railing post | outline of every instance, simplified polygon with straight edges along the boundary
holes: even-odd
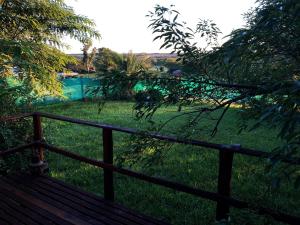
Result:
[[[32,157],[31,161],[30,168],[32,174],[37,175],[43,174],[47,169],[48,171],[48,165],[44,160],[44,151],[42,147],[38,144],[36,144],[33,149]],[[33,114],[33,127],[34,135],[33,137],[34,141],[39,142],[41,142],[43,137],[42,136],[42,131],[41,116],[37,114]]]
[[[35,114],[33,115],[33,119],[34,137],[34,141],[42,142],[42,132],[41,117],[39,115]],[[38,145],[37,144],[35,156],[37,156],[40,162],[44,160],[44,153],[42,148]]]
[[[113,141],[112,130],[107,128],[103,128],[103,160],[104,162],[109,164],[113,164]],[[104,169],[104,198],[107,200],[114,201],[114,195],[113,176],[113,171],[106,169]]]
[[[224,150],[220,150],[219,153],[219,165],[218,186],[218,194],[228,197],[230,197],[231,189],[231,180],[232,172],[233,156],[233,152]],[[216,220],[219,221],[223,220],[228,221],[229,219],[229,211],[230,207],[229,204],[223,202],[219,202],[217,203],[216,216]]]

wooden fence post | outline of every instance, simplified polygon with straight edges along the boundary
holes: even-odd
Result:
[[[109,164],[113,164],[113,141],[112,130],[107,128],[103,128],[103,160],[104,162]],[[113,177],[113,173],[111,170],[105,169],[104,170],[104,198],[107,200],[114,201],[114,194]]]
[[[228,197],[230,197],[231,189],[231,181],[232,171],[233,157],[234,153],[229,151],[223,150],[222,149],[219,153],[219,165],[218,186],[218,194]],[[229,219],[229,213],[230,205],[226,203],[222,202],[218,202],[217,204],[216,215],[216,219],[217,221],[224,220],[228,221]]]
[[[30,166],[30,170],[33,175],[40,175],[49,170],[48,165],[44,160],[44,149],[38,144],[36,144],[33,149],[32,157]],[[33,123],[34,135],[33,137],[34,141],[39,142],[41,142],[43,137],[42,136],[42,131],[41,116],[37,114],[34,114],[33,117]]]
[[[35,114],[33,116],[34,137],[34,141],[42,141],[42,132],[41,117],[39,115]],[[44,154],[43,150],[40,145],[37,145],[36,148],[36,153],[35,153],[39,160],[39,161],[43,161],[44,159]]]

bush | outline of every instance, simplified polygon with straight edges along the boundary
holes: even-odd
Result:
[[[25,143],[29,140],[32,135],[32,130],[27,128],[31,126],[30,121],[23,119],[21,120],[5,122],[0,122],[0,151],[2,151]],[[6,79],[0,81],[0,100],[2,107],[0,107],[0,118],[4,118],[8,116],[25,112],[30,110],[26,102],[26,98],[20,98],[27,91],[18,87],[11,87],[8,83]],[[12,171],[21,170],[27,167],[30,153],[26,152],[6,157],[0,159],[0,173],[4,174],[8,173]]]

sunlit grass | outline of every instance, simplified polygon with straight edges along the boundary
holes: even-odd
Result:
[[[120,175],[115,175],[116,201],[137,210],[156,217],[165,219],[174,224],[193,224],[197,225],[214,224],[215,210],[215,203],[186,194],[173,191],[165,188],[140,181]],[[216,192],[218,172],[218,155],[216,151],[195,147],[177,144],[166,150],[161,162],[146,168],[139,164],[135,165],[134,169],[150,175],[165,178],[195,187]],[[232,195],[237,198],[297,215],[300,211],[300,193],[289,183],[284,183],[277,191],[269,187],[270,183],[265,171],[266,160],[239,155],[235,155],[234,160],[232,184]],[[149,127],[149,123],[145,121],[137,121],[132,110],[132,103],[124,102],[108,102],[102,112],[98,115],[98,105],[94,103],[73,102],[71,103],[52,105],[41,107],[40,110],[67,116],[145,130]],[[52,143],[91,158],[102,159],[102,131],[98,129],[62,122],[43,119],[46,140]],[[198,124],[199,132],[193,133],[193,138],[226,144],[239,143],[246,147],[269,151],[281,142],[276,137],[276,130],[261,128],[251,133],[245,132],[238,135],[237,122],[237,109],[231,109],[226,116],[216,136],[212,138],[207,130],[213,127],[214,121],[204,120]],[[103,183],[102,170],[52,153],[48,153],[52,176],[66,181],[98,194],[102,195]],[[231,216],[233,224],[280,224],[271,219],[243,211],[232,209]],[[114,153],[116,157],[122,154],[129,135],[114,132]],[[163,133],[181,133],[187,118],[183,117],[172,122],[163,129]],[[159,110],[153,120],[163,122],[178,113],[176,107],[170,107]]]

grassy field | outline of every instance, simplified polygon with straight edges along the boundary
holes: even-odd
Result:
[[[210,201],[185,194],[116,174],[115,179],[115,186],[116,201],[131,208],[168,221],[177,225],[200,225],[215,224],[215,210],[216,204]],[[160,177],[210,191],[216,191],[218,171],[218,152],[207,149],[201,152],[199,147],[186,146],[178,144],[166,149],[160,162],[145,168],[142,163],[135,164],[132,169],[154,176]],[[232,196],[258,204],[298,215],[300,214],[300,195],[299,190],[295,190],[291,183],[283,183],[279,189],[270,188],[270,180],[267,176],[265,168],[266,164],[265,160],[245,156],[235,155],[233,168],[232,189]],[[69,103],[51,105],[40,107],[39,110],[78,118],[145,130],[149,127],[149,123],[145,121],[136,121],[132,109],[132,103],[122,102],[109,102],[99,115],[98,106],[94,103],[73,102]],[[101,130],[68,123],[44,119],[43,123],[46,140],[51,143],[89,157],[102,159],[102,145]],[[276,131],[265,128],[260,128],[254,132],[238,134],[237,129],[237,109],[231,109],[221,125],[220,130],[215,137],[211,138],[207,130],[212,128],[214,121],[204,120],[199,124],[197,132],[193,135],[196,139],[228,144],[239,143],[246,147],[262,149],[268,152],[280,142],[276,137]],[[103,183],[102,170],[94,167],[68,159],[52,153],[47,153],[52,176],[56,177],[92,192],[102,195]],[[232,209],[231,214],[232,224],[281,224],[269,218],[255,215],[250,212]],[[115,157],[119,157],[130,146],[126,145],[129,135],[114,132],[114,149]],[[182,133],[183,125],[188,118],[184,117],[174,121],[164,128],[161,132],[171,134]],[[153,120],[162,122],[179,113],[175,107],[159,109]]]

